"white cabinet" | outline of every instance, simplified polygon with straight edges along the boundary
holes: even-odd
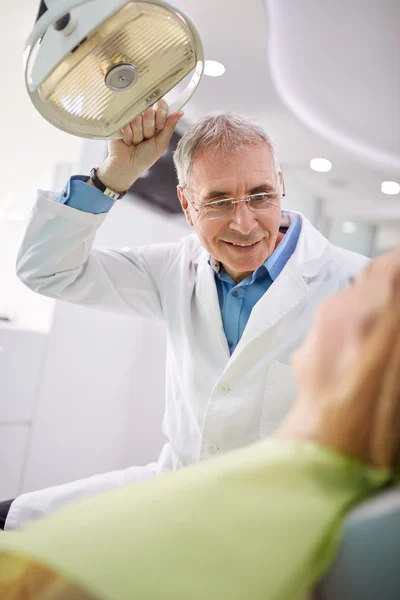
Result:
[[[27,422],[31,421],[34,406],[42,376],[43,361],[48,335],[44,333],[39,332],[0,328],[0,423]]]
[[[28,425],[8,425],[0,422],[0,500],[13,498],[20,493],[21,484],[26,450],[30,429]]]

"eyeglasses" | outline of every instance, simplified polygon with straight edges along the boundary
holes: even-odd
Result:
[[[247,206],[253,212],[264,211],[277,206],[278,202],[285,196],[285,189],[283,183],[283,192],[262,192],[250,195],[242,199],[237,200],[233,198],[222,198],[203,205],[204,206],[196,206],[186,192],[186,197],[198,215],[209,220],[212,220],[228,216],[234,213],[236,204],[245,202]]]

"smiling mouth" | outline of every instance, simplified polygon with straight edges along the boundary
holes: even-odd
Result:
[[[252,243],[240,243],[224,241],[224,243],[225,243],[232,247],[236,249],[249,249],[253,248],[260,243],[261,239],[257,241]]]

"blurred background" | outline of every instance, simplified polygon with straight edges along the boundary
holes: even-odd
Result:
[[[285,177],[287,196],[282,207],[304,213],[334,244],[373,257],[400,244],[400,35],[400,2],[396,0],[269,0],[177,0],[177,4],[195,21],[204,44],[206,58],[224,66],[209,64],[210,74],[204,76],[195,95],[185,109],[185,117],[167,153],[112,210],[98,234],[97,245],[120,247],[177,240],[190,232],[180,212],[175,193],[175,177],[171,160],[174,145],[190,123],[210,111],[232,109],[257,119],[274,138]],[[60,190],[71,173],[87,174],[106,157],[106,142],[82,140],[55,129],[36,112],[24,88],[22,65],[23,45],[32,28],[39,4],[33,0],[5,1],[0,26],[2,92],[0,98],[3,137],[0,160],[0,499],[97,473],[155,460],[164,440],[161,427],[164,397],[165,329],[150,322],[98,312],[42,298],[25,288],[15,277],[16,256],[38,188]]]

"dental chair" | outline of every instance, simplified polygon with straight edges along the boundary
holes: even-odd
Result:
[[[350,513],[345,524],[344,537],[337,557],[333,566],[314,592],[313,600],[400,600],[400,489],[392,488],[361,504]]]

